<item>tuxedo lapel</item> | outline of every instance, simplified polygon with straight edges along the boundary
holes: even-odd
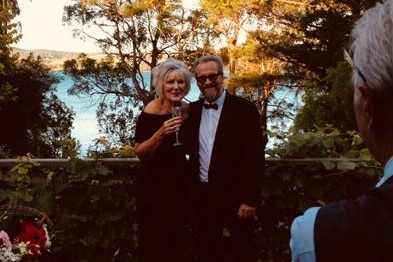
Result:
[[[223,106],[218,124],[215,137],[212,155],[213,156],[215,150],[216,144],[221,144],[220,141],[225,139],[226,134],[231,131],[227,128],[233,125],[230,125],[231,117],[231,112],[230,112],[232,107],[231,105],[232,101],[230,96],[231,95],[227,93],[224,101]],[[219,146],[219,148],[223,148],[221,147]]]
[[[198,150],[199,146],[199,131],[201,119],[203,104],[203,99],[201,99],[190,104],[190,114],[186,124],[187,126],[186,131],[186,136],[190,139],[188,142],[191,147],[196,150]]]
[[[201,99],[197,101],[194,108],[195,112],[194,114],[193,114],[195,118],[193,120],[194,124],[199,127],[200,125],[202,113],[203,105],[204,101],[205,100]],[[199,133],[199,128],[196,128],[195,131]]]

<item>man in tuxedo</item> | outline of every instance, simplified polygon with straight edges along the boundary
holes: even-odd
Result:
[[[393,0],[387,0],[364,12],[361,18],[356,22],[351,35],[352,44],[350,50],[353,55],[353,60],[347,52],[345,56],[353,68],[354,106],[358,128],[366,145],[375,158],[384,166],[384,172],[379,182],[356,199],[339,201],[320,207],[313,207],[305,211],[303,215],[296,218],[292,221],[290,246],[292,254],[292,261],[315,261],[319,262],[330,261],[343,261],[370,262],[393,261],[393,137]]]
[[[193,183],[193,203],[198,239],[199,260],[204,262],[237,261],[241,262],[256,261],[256,252],[253,238],[256,207],[260,204],[261,191],[261,179],[263,175],[264,152],[259,113],[255,105],[248,101],[230,94],[224,88],[223,60],[216,56],[204,56],[197,59],[194,70],[196,81],[203,96],[200,100],[190,103],[189,117],[185,124],[185,131],[190,152],[190,162],[192,167]]]

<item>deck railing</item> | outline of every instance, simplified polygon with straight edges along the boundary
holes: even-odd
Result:
[[[337,162],[347,161],[354,162],[359,162],[364,161],[364,159],[356,158],[304,158],[300,159],[286,158],[281,158],[268,157],[266,160],[266,164],[270,163],[285,162],[295,164],[307,164],[326,161]],[[95,162],[99,161],[106,164],[110,166],[135,165],[139,163],[139,158],[104,158],[100,159],[88,158],[80,158],[81,161],[91,162]],[[65,159],[55,158],[37,158],[31,160],[43,166],[59,166],[59,167],[68,165],[71,161],[71,159],[63,158]],[[18,159],[0,159],[0,167],[12,167],[18,163]]]

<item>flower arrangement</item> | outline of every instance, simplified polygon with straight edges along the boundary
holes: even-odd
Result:
[[[5,221],[5,219],[11,220],[7,224],[13,233],[9,234],[6,229],[0,230],[0,261],[12,262],[24,260],[22,261],[34,260],[48,252],[51,245],[49,234],[47,228],[47,223],[45,223],[46,217],[44,216],[40,220],[37,218],[32,218],[32,215],[20,216],[22,215],[15,216],[15,212],[11,212],[8,210],[0,216],[0,220]],[[22,209],[18,206],[18,211],[25,210],[35,210],[26,207]]]

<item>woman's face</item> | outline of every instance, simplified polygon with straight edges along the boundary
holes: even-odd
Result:
[[[178,70],[173,70],[168,73],[165,78],[163,82],[163,96],[167,99],[172,102],[177,102],[181,101],[184,97],[186,93],[186,79],[182,71]]]

